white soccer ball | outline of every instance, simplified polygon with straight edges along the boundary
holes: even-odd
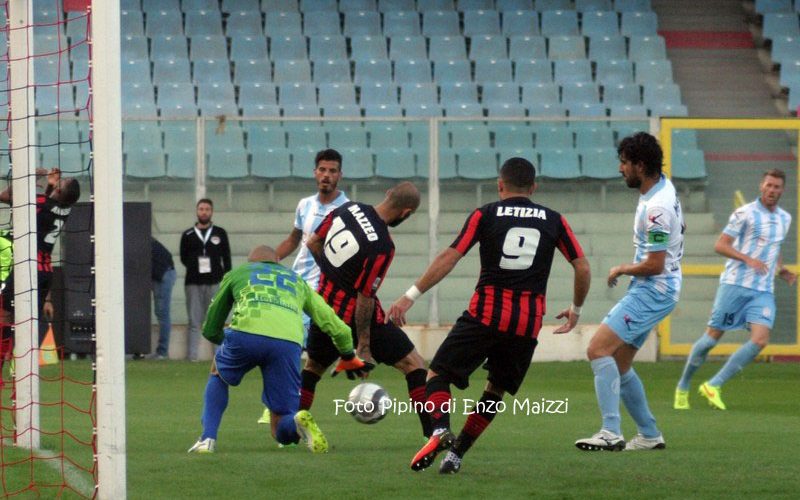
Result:
[[[391,407],[392,403],[388,393],[378,384],[366,382],[358,385],[352,389],[348,397],[348,406],[346,409],[354,418],[358,422],[366,424],[372,424],[376,423],[384,418]]]

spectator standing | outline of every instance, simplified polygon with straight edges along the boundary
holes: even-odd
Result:
[[[151,359],[168,359],[169,346],[171,331],[171,316],[170,312],[172,292],[176,279],[176,272],[172,256],[168,249],[156,239],[152,237],[151,262],[151,275],[155,314],[159,324],[159,338],[157,348]]]

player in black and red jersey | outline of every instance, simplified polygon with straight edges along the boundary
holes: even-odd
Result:
[[[435,409],[431,414],[433,434],[411,461],[412,470],[422,470],[430,466],[438,453],[449,449],[440,467],[440,473],[458,473],[462,457],[495,417],[497,404],[506,392],[514,395],[520,386],[531,362],[545,310],[545,294],[555,249],[559,250],[574,268],[573,304],[555,317],[566,318],[566,323],[556,329],[554,333],[566,333],[576,325],[590,284],[589,264],[566,219],[556,212],[529,199],[535,189],[535,168],[530,162],[522,158],[511,158],[502,165],[498,182],[499,201],[479,207],[468,217],[461,232],[450,247],[441,252],[412,287],[391,306],[387,316],[398,325],[405,325],[405,314],[419,296],[442,280],[475,243],[480,243],[481,273],[468,308],[457,321],[434,356],[427,377],[427,404]],[[468,386],[470,374],[485,362],[489,380],[482,396],[469,416],[458,438],[451,434],[448,407],[451,398],[450,383],[463,390]]]
[[[49,170],[38,168],[35,173],[40,177],[46,177],[47,183],[44,193],[38,194],[36,198],[36,214],[38,278],[38,307],[42,307],[45,316],[51,318],[53,313],[52,306],[47,299],[50,289],[53,271],[51,255],[57,239],[72,207],[80,197],[80,186],[75,178],[62,178],[60,169],[54,168]],[[2,331],[2,342],[0,342],[0,366],[5,358],[11,355],[13,344],[13,337],[11,333],[11,326],[14,322],[13,310],[14,288],[14,276],[13,269],[2,286],[2,307],[0,307],[0,327]],[[12,192],[10,186],[0,193],[0,203],[12,204]]]
[[[392,261],[395,249],[388,228],[397,226],[411,215],[419,206],[420,196],[418,189],[411,182],[403,182],[387,191],[385,199],[374,207],[362,203],[348,202],[329,213],[309,238],[307,245],[320,268],[320,276],[317,291],[351,329],[357,355],[367,363],[367,369],[356,373],[348,373],[348,377],[362,376],[378,362],[393,366],[405,374],[409,395],[417,408],[421,408],[425,401],[426,372],[423,359],[405,333],[392,322],[387,322],[380,302],[375,295]],[[300,409],[308,410],[312,405],[316,386],[325,370],[340,356],[329,336],[322,332],[317,325],[311,324],[307,347],[308,359],[302,374]],[[430,436],[429,417],[423,412],[418,412],[425,437]]]

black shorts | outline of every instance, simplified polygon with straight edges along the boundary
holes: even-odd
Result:
[[[13,313],[14,309],[12,305],[14,298],[14,274],[12,269],[5,282],[3,282],[1,295],[2,309]],[[46,272],[40,271],[37,273],[38,279],[38,308],[42,307],[48,292],[49,292],[52,279],[52,272]]]
[[[511,334],[502,333],[462,316],[457,321],[437,351],[430,365],[430,370],[444,376],[460,389],[466,389],[469,385],[469,376],[485,361],[484,367],[488,372],[488,381],[512,395],[516,394],[528,370],[538,341],[529,337],[522,337]]]
[[[415,347],[403,330],[397,327],[394,323],[390,322],[385,324],[372,324],[370,331],[370,350],[373,357],[377,362],[392,366],[401,360],[413,351]],[[331,338],[323,332],[312,322],[309,333],[306,351],[309,358],[323,366],[330,366],[340,355]],[[357,346],[357,338],[355,330],[351,325],[354,349]]]

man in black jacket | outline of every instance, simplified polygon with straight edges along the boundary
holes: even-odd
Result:
[[[207,309],[225,273],[231,270],[231,252],[226,230],[212,224],[213,202],[209,199],[205,198],[198,201],[196,207],[197,221],[195,225],[184,232],[180,244],[180,260],[186,266],[185,291],[188,320],[187,343],[188,347],[187,360],[198,361],[198,349],[201,336],[200,329]]]
[[[172,256],[168,249],[156,239],[152,237],[151,273],[154,308],[159,325],[159,337],[157,349],[151,358],[156,359],[166,359],[168,355],[171,330],[171,317],[170,313],[172,290],[176,280],[176,272]]]

